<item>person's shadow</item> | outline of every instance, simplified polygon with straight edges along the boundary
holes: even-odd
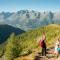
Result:
[[[43,57],[41,57],[41,53],[38,53],[37,57],[36,55],[34,59],[35,60],[39,60]]]
[[[37,56],[36,55],[34,60],[41,60],[39,59],[43,57],[41,57]]]
[[[34,60],[41,60],[42,58],[45,58],[41,55],[41,53],[37,53],[38,55],[35,56]],[[49,56],[51,53],[48,52],[50,49],[47,49],[47,52],[46,52],[47,55],[46,57],[47,58],[49,59],[49,58],[54,58],[55,56],[54,55]],[[52,49],[52,48],[51,48]]]

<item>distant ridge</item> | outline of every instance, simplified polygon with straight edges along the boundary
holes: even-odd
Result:
[[[47,25],[47,27],[60,27],[60,25],[58,24],[49,24],[51,25]]]
[[[16,28],[6,24],[2,24],[2,26],[0,23],[0,44],[4,42],[5,40],[6,42],[6,40],[9,36],[10,34],[15,33],[17,35],[18,34],[22,34],[20,33],[26,32],[18,28]]]

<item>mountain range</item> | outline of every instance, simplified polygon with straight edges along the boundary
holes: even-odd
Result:
[[[44,26],[50,24],[60,24],[60,12],[50,12],[52,11],[46,12],[40,12],[32,10],[31,11],[29,10],[19,10],[21,11],[13,12],[1,12],[0,15],[0,24],[7,24],[21,29],[26,31],[29,30],[42,26]]]

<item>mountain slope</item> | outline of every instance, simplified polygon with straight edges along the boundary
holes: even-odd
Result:
[[[48,25],[49,26],[40,27],[34,30],[32,30],[17,36],[16,36],[17,39],[14,40],[12,39],[15,42],[16,41],[18,42],[18,46],[16,45],[17,43],[15,43],[13,44],[14,43],[9,41],[7,45],[7,50],[6,51],[8,54],[7,56],[9,55],[10,56],[9,54],[9,51],[12,53],[13,53],[14,51],[8,50],[9,47],[10,46],[10,44],[14,46],[13,48],[11,46],[10,49],[14,49],[14,47],[17,48],[17,50],[16,51],[18,51],[18,49],[21,49],[19,50],[20,52],[18,53],[20,57],[21,55],[24,56],[24,55],[29,55],[30,53],[33,53],[35,51],[36,48],[40,52],[41,49],[40,50],[39,41],[40,39],[37,38],[41,37],[42,33],[44,31],[46,32],[46,44],[47,44],[47,48],[53,47],[59,35],[60,36],[60,26],[59,25],[55,25],[56,24]],[[10,39],[12,38],[12,34]],[[15,54],[18,54],[15,52]],[[15,56],[14,54],[13,56]],[[14,36],[13,36],[14,37]],[[17,48],[18,47],[18,48]],[[8,51],[7,50],[8,50]]]
[[[0,24],[0,56],[2,56],[3,55],[5,51],[5,47],[7,42],[7,40],[10,35],[10,34],[15,33],[17,35],[24,33],[25,31],[22,30],[18,28],[16,28],[12,26],[4,24]]]
[[[0,26],[0,44],[6,41],[10,34],[15,33],[16,35],[19,34],[23,33],[24,31],[18,28],[13,27],[9,25],[4,24],[6,25],[3,24],[1,25]]]
[[[21,39],[23,36],[23,39],[21,41],[24,39],[24,42],[26,40],[27,41],[31,41],[35,40],[36,42],[36,40],[40,35],[40,38],[44,30],[46,33],[46,38],[49,43],[50,44],[52,40],[54,40],[55,37],[60,36],[60,25],[52,24],[45,26],[40,28],[40,27],[34,30],[32,30],[28,32],[21,35],[20,34]]]

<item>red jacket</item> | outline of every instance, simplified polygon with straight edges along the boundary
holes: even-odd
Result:
[[[39,43],[41,47],[42,48],[46,47],[46,45],[43,39],[42,41],[39,42],[41,43]]]

